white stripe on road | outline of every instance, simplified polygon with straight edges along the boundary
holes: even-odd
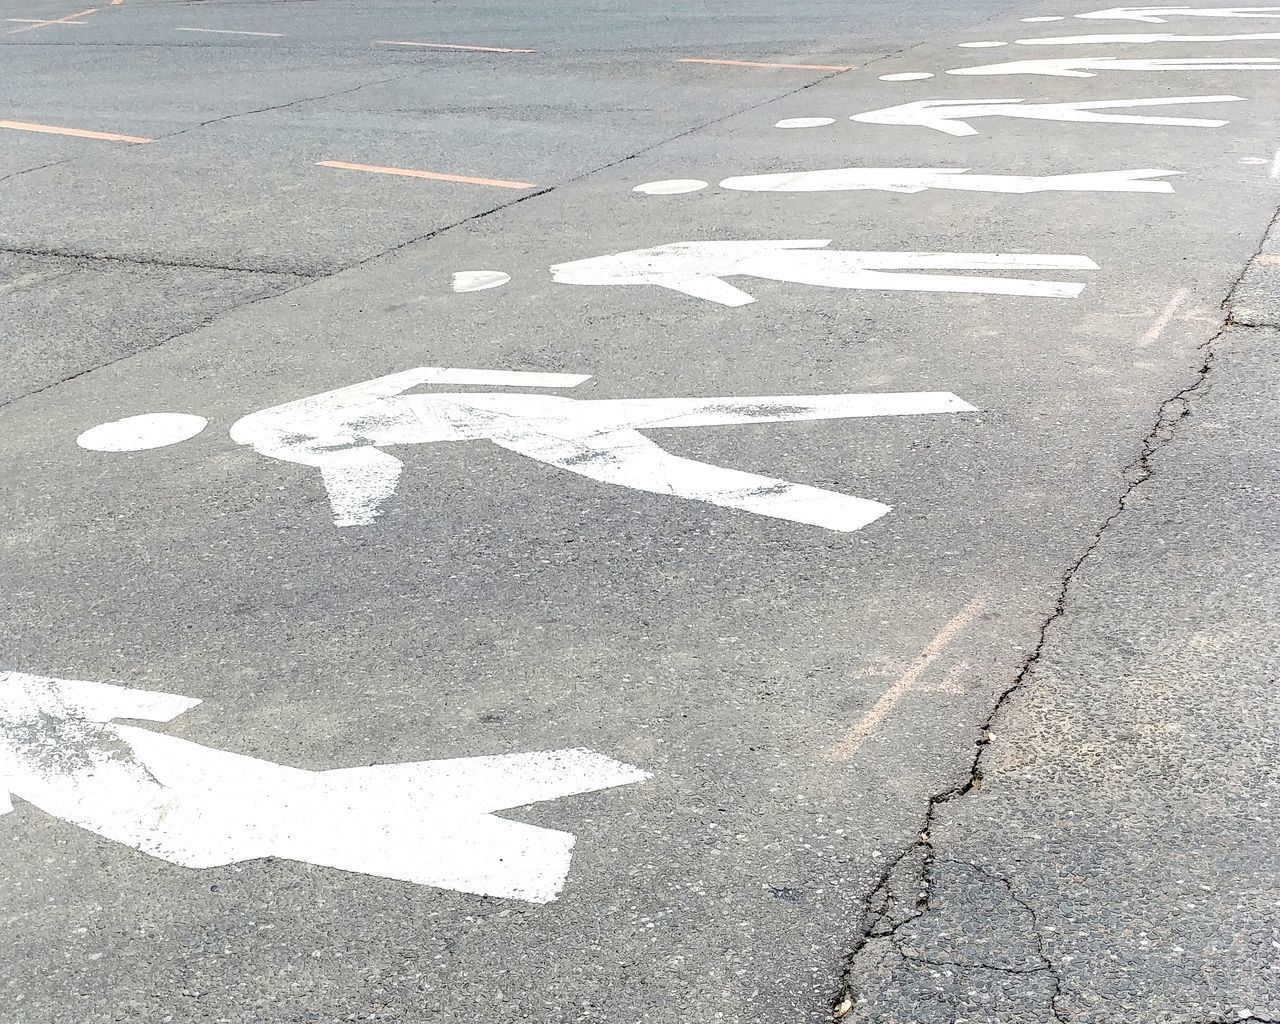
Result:
[[[200,28],[174,28],[175,31],[198,33],[217,34],[226,34],[250,36],[273,37],[282,37],[284,33],[231,30],[220,30]]]

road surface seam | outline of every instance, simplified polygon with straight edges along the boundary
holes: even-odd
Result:
[[[0,178],[0,183],[13,179],[28,173],[70,162],[78,158],[72,157],[67,157],[61,159],[15,171]]]
[[[339,271],[324,272],[311,269],[253,267],[144,257],[134,257],[111,254],[98,254],[26,247],[0,246],[0,254],[69,260],[88,263],[105,263],[225,272],[230,272],[277,277],[302,277],[314,281]]]
[[[1181,421],[1191,414],[1190,400],[1206,386],[1216,360],[1216,345],[1229,330],[1254,326],[1235,322],[1232,310],[1236,292],[1256,260],[1263,255],[1266,241],[1280,225],[1279,209],[1250,258],[1232,282],[1221,305],[1224,317],[1218,329],[1197,348],[1203,358],[1191,381],[1159,405],[1153,426],[1143,440],[1138,457],[1122,469],[1120,476],[1126,483],[1111,513],[1106,516],[1082,552],[1061,577],[1055,604],[1041,625],[1037,642],[1011,683],[998,696],[987,718],[980,724],[967,779],[930,796],[918,839],[889,861],[863,903],[858,939],[846,958],[837,995],[832,1002],[832,1018],[856,1022],[859,994],[855,976],[861,954],[873,941],[888,939],[892,943],[900,929],[929,911],[936,856],[931,834],[940,806],[964,797],[983,784],[983,758],[994,737],[994,728],[1010,701],[1026,684],[1042,656],[1052,627],[1066,616],[1068,596],[1075,576],[1100,546],[1111,525],[1126,512],[1136,491],[1154,475],[1153,459],[1172,440]],[[911,914],[885,928],[895,897],[893,883],[896,870],[917,852],[921,855],[916,873],[915,904]],[[1064,1021],[1057,1009],[1062,987],[1058,973],[1041,945],[1040,952],[1055,983],[1048,1010],[1053,1021]],[[1010,890],[1010,896],[1035,917],[1033,910]]]

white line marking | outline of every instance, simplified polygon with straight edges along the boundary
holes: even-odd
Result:
[[[903,193],[916,193],[930,189],[1019,194],[1066,191],[1173,193],[1172,183],[1151,179],[1184,173],[1165,169],[1138,169],[1037,176],[971,174],[963,168],[843,168],[837,169],[730,177],[721,181],[719,186],[732,190],[759,192],[831,192],[853,190],[876,190]],[[664,183],[637,186],[637,191]]]
[[[1146,98],[1087,102],[1027,103],[1024,99],[954,100],[924,100],[852,115],[851,121],[874,124],[922,126],[957,137],[975,136],[981,133],[967,123],[968,119],[982,117],[1022,118],[1063,122],[1083,122],[1186,126],[1217,128],[1229,124],[1226,120],[1100,113],[1107,109],[1241,101],[1242,97],[1225,95]]]
[[[1098,265],[1084,256],[1047,254],[896,252],[824,250],[831,240],[697,241],[676,243],[552,265],[553,279],[558,283],[596,286],[635,285],[664,287],[692,297],[729,306],[740,306],[756,301],[752,295],[726,281],[725,277],[738,276],[842,289],[954,292],[1069,298],[1078,296],[1085,285],[1068,282],[926,273],[931,270],[1096,270]]]
[[[974,599],[942,628],[916,660],[880,698],[864,716],[825,754],[829,760],[842,761],[850,759],[869,735],[896,706],[906,694],[916,689],[923,674],[945,650],[959,633],[970,625],[986,606],[985,599]]]
[[[113,724],[117,718],[167,722],[200,703],[195,699],[98,683],[0,672],[0,815],[13,810],[11,795],[89,831],[180,866],[198,870],[272,856],[467,893],[545,903],[556,899],[567,879],[575,835],[495,815],[528,804],[640,782],[651,774],[584,748],[308,771],[216,749],[134,726]]]
[[[385,448],[443,442],[486,441],[523,456],[594,481],[701,502],[841,532],[857,531],[890,511],[883,503],[671,455],[643,432],[677,428],[967,412],[975,408],[948,392],[593,400],[515,393],[406,393],[423,383],[439,381],[439,368],[418,368],[297,400],[243,417],[231,426],[230,438],[266,457],[319,469],[337,527],[372,525],[398,486],[404,463]],[[465,383],[476,380],[477,371],[466,371]]]
[[[273,37],[283,37],[283,33],[249,31],[231,30],[218,30],[202,28],[174,28],[175,31],[198,33],[217,34],[226,34],[250,36]]]
[[[1280,178],[1280,150],[1277,150],[1275,157],[1272,164],[1270,175],[1273,178]]]
[[[1280,18],[1280,7],[1231,7],[1196,9],[1184,6],[1170,7],[1120,7],[1075,15],[1077,19],[1110,20],[1125,20],[1160,24],[1167,23],[1166,16],[1216,18],[1252,18],[1269,19]]]
[[[1242,40],[1271,40],[1280,39],[1280,33],[1256,33],[1225,35],[1184,35],[1164,33],[1118,33],[1112,34],[1026,38],[1014,40],[1017,45],[1086,45],[1115,43],[1120,44],[1152,44],[1182,42],[1226,42]]]
[[[502,271],[481,270],[454,272],[452,276],[452,290],[457,293],[466,293],[486,290],[503,286],[511,281],[510,275]]]
[[[946,74],[956,76],[985,76],[1036,75],[1073,78],[1095,78],[1099,70],[1117,70],[1146,72],[1169,71],[1241,71],[1280,70],[1280,58],[1217,58],[1120,59],[1113,57],[1093,57],[1089,58],[1064,58],[1018,61],[948,70]]]
[[[1176,291],[1157,319],[1138,341],[1138,347],[1143,348],[1148,347],[1157,341],[1171,322],[1179,309],[1186,301],[1189,296],[1189,290],[1184,288]]]

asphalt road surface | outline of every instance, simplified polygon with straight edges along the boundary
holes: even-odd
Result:
[[[1277,841],[1280,230],[1280,7],[1101,9],[1034,2],[441,3],[2,0],[0,15],[0,532],[0,1020],[17,1024],[129,1022],[850,1022],[854,1024],[1205,1024],[1280,1020],[1280,845]]]

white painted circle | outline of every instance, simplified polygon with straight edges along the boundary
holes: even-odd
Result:
[[[785,129],[795,129],[825,126],[835,123],[835,119],[828,117],[800,117],[783,119],[775,123],[774,127]]]
[[[204,430],[208,422],[205,418],[190,414],[166,413],[149,413],[100,424],[85,431],[78,436],[77,443],[85,449],[102,452],[131,452],[158,448],[176,444],[194,437]]]
[[[977,41],[975,42],[969,42],[958,44],[961,48],[984,48],[1001,47],[1009,44],[1004,41]]]
[[[703,180],[693,179],[670,179],[643,183],[633,188],[632,192],[648,195],[671,195],[695,192],[707,188],[709,183]]]
[[[461,293],[478,291],[503,286],[511,280],[510,275],[499,271],[482,270],[478,271],[469,271],[455,272],[452,277],[452,285],[453,291]]]
[[[923,72],[904,72],[902,73],[896,73],[879,76],[879,80],[890,82],[923,80],[935,77],[933,73]]]
[[[1055,22],[1065,20],[1065,16],[1039,16],[1020,19],[1022,23],[1042,23]]]

